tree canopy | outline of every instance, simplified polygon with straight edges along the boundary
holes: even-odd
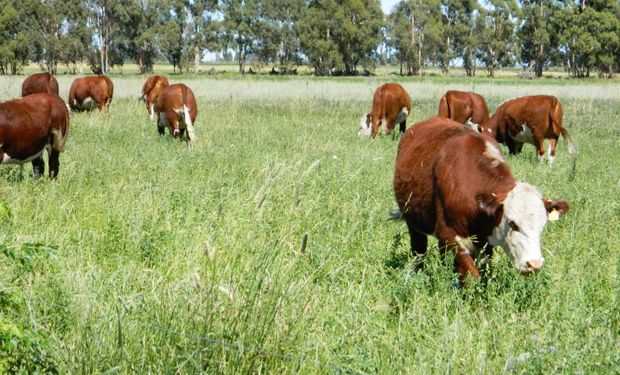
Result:
[[[206,53],[235,61],[241,74],[245,73],[247,64],[272,65],[272,72],[293,73],[297,65],[308,64],[316,75],[354,75],[373,70],[378,63],[387,61],[400,66],[400,74],[421,75],[428,66],[437,68],[449,75],[451,67],[462,66],[467,74],[474,76],[480,68],[490,77],[499,69],[518,65],[540,78],[549,67],[563,68],[575,77],[587,77],[594,73],[602,77],[611,77],[620,70],[620,0],[403,0],[397,3],[389,14],[384,15],[377,0],[39,0],[5,0],[0,10],[0,74],[18,74],[30,61],[39,64],[43,70],[56,73],[60,64],[72,72],[87,65],[95,74],[108,74],[110,69],[130,61],[135,62],[142,73],[152,72],[155,61],[168,61],[175,71],[198,71]]]

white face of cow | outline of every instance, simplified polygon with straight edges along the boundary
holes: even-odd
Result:
[[[544,259],[542,255],[540,237],[547,220],[547,211],[543,203],[541,195],[536,188],[526,183],[518,182],[503,202],[503,216],[499,225],[495,227],[492,234],[488,239],[490,244],[501,246],[513,262],[514,266],[524,273],[528,273],[539,270],[544,265]]]
[[[367,113],[361,117],[358,131],[358,135],[361,136],[370,136],[371,134],[371,126],[370,115],[371,114]]]

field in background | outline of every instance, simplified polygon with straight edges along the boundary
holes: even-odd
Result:
[[[498,248],[486,284],[467,290],[456,289],[450,260],[438,258],[436,246],[429,251],[424,271],[415,271],[405,224],[385,220],[395,205],[391,184],[397,142],[385,137],[373,141],[355,136],[360,115],[370,107],[372,91],[383,78],[317,79],[309,77],[279,78],[182,77],[198,96],[197,143],[192,151],[167,135],[160,138],[137,97],[144,78],[115,76],[116,94],[109,113],[73,114],[66,151],[61,155],[58,181],[30,179],[31,167],[0,166],[0,330],[9,322],[39,351],[40,362],[63,373],[137,372],[312,373],[614,373],[620,368],[620,167],[620,91],[618,85],[600,80],[578,85],[573,81],[473,81],[474,89],[487,96],[491,110],[508,97],[544,92],[557,95],[564,103],[565,123],[580,151],[573,159],[561,139],[554,167],[537,163],[532,145],[508,160],[516,177],[538,186],[546,197],[567,199],[572,208],[566,217],[546,227],[543,237],[545,270],[531,277],[521,277]],[[412,123],[435,114],[439,96],[448,88],[471,89],[472,81],[441,79],[401,80],[413,97]],[[0,99],[18,96],[22,77],[0,77]],[[64,99],[72,77],[59,76]]]

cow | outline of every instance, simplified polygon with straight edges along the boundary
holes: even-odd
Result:
[[[95,104],[101,113],[108,109],[113,97],[114,85],[110,78],[106,76],[88,76],[86,77],[76,78],[71,85],[69,93],[69,105],[72,111],[77,112],[94,109]]]
[[[468,275],[476,278],[481,275],[473,260],[480,255],[484,258],[490,256],[493,246],[501,246],[516,268],[525,274],[540,270],[544,263],[541,248],[541,234],[548,219],[553,221],[570,210],[566,200],[546,200],[535,187],[527,183],[515,180],[495,140],[487,134],[480,134],[450,119],[435,117],[412,126],[401,139],[396,157],[393,187],[401,218],[405,220],[409,231],[412,253],[416,256],[423,256],[427,250],[427,236],[432,234],[437,238],[442,254],[452,250],[455,254],[455,269],[463,286]]]
[[[46,72],[42,73],[33,74],[27,77],[22,84],[22,88],[21,97],[37,93],[46,93],[50,95],[59,95],[59,87],[58,82],[54,76]]]
[[[395,83],[386,83],[377,88],[374,94],[371,112],[364,114],[360,121],[358,135],[370,136],[374,139],[378,132],[379,127],[382,126],[384,135],[388,135],[392,133],[396,123],[400,124],[400,134],[402,135],[406,129],[406,121],[407,117],[411,112],[411,103],[409,95],[405,89],[399,84]]]
[[[438,116],[448,118],[468,126],[480,132],[480,125],[489,118],[489,111],[485,99],[477,93],[452,90],[448,90],[442,97],[439,103]]]
[[[553,164],[557,142],[560,135],[565,139],[569,154],[575,154],[575,148],[567,131],[562,125],[563,113],[562,105],[556,97],[545,95],[538,95],[534,96],[526,96],[508,100],[499,105],[492,117],[481,125],[482,129],[494,135],[497,141],[506,145],[511,155],[521,153],[524,142],[535,145],[539,161],[543,161],[545,152],[544,147],[544,141],[548,139],[548,163]]]
[[[171,85],[163,89],[158,98],[155,108],[157,116],[157,126],[159,134],[164,134],[166,125],[167,125],[172,136],[183,138],[187,130],[187,141],[188,147],[192,147],[195,140],[194,125],[197,114],[197,107],[195,97],[192,90],[184,84],[180,83]]]
[[[0,164],[23,164],[31,161],[33,168],[33,176],[37,178],[44,174],[45,165],[42,155],[44,149],[48,151],[49,171],[49,177],[55,180],[59,171],[59,154],[63,149],[66,142],[69,125],[69,114],[65,103],[59,96],[39,93],[8,101],[0,104]]]
[[[169,85],[169,81],[166,77],[158,75],[151,75],[144,84],[142,90],[142,95],[139,99],[144,101],[151,120],[153,120],[155,115],[154,107],[157,102],[157,99],[162,90]]]

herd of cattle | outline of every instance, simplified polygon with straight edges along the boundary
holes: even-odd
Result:
[[[58,175],[59,165],[59,155],[65,146],[69,125],[69,110],[77,112],[98,108],[100,112],[107,110],[113,98],[114,86],[112,80],[106,76],[90,76],[75,79],[70,87],[67,105],[59,96],[59,87],[56,78],[48,73],[39,73],[27,77],[22,84],[22,97],[0,103],[0,164],[21,164],[32,162],[33,174],[36,179],[44,173],[45,164],[43,160],[44,149],[48,151],[49,175],[52,179]],[[170,85],[165,77],[155,76],[148,79],[144,86],[142,99],[146,101],[149,113],[157,115],[157,127],[160,134],[164,134],[166,125],[174,137],[186,138],[190,148],[195,138],[193,125],[197,115],[196,101],[191,89],[182,83]]]
[[[463,284],[468,276],[479,277],[479,272],[474,261],[478,256],[489,257],[494,246],[501,246],[517,268],[524,273],[537,272],[543,265],[540,237],[547,220],[554,220],[569,210],[567,201],[545,199],[533,185],[515,180],[499,147],[499,143],[506,144],[510,154],[519,154],[525,142],[535,146],[539,160],[545,160],[544,141],[548,142],[548,162],[553,163],[557,141],[560,135],[565,139],[570,154],[575,152],[568,133],[562,126],[563,110],[557,98],[545,95],[521,97],[502,102],[491,117],[484,97],[472,92],[449,91],[440,99],[438,116],[415,124],[407,132],[406,121],[412,109],[409,94],[400,84],[388,83],[379,87],[374,94],[371,111],[362,117],[358,134],[375,137],[381,127],[383,134],[390,135],[398,123],[401,136],[395,164],[394,190],[399,209],[398,217],[407,221],[413,255],[423,255],[427,249],[427,234],[436,236],[443,252],[455,252],[455,267]],[[112,81],[106,76],[92,76],[75,79],[69,91],[68,105],[60,98],[57,80],[47,72],[28,76],[22,86],[22,98],[0,103],[0,164],[16,164],[33,163],[33,176],[38,177],[44,173],[43,151],[47,149],[49,158],[49,176],[54,179],[58,174],[60,153],[65,145],[69,124],[69,110],[77,112],[96,108],[105,112],[112,101],[114,89]],[[196,101],[192,90],[184,84],[170,84],[164,76],[150,76],[143,86],[141,97],[152,120],[156,115],[158,133],[164,134],[166,126],[174,137],[186,139],[190,147],[195,139],[193,124],[197,115]]]
[[[558,98],[543,95],[522,97],[502,102],[491,118],[484,97],[472,92],[449,91],[440,99],[438,116],[418,123],[405,132],[407,115],[412,111],[409,96],[399,84],[390,83],[379,87],[375,92],[371,112],[362,117],[358,133],[375,137],[380,126],[385,134],[390,134],[398,122],[402,135],[398,148],[393,184],[399,211],[397,217],[405,220],[409,230],[412,253],[420,257],[427,251],[427,235],[435,235],[443,252],[451,251],[455,252],[455,268],[463,285],[468,275],[479,278],[480,274],[474,260],[478,257],[489,258],[494,246],[501,246],[516,268],[525,274],[540,270],[544,262],[541,249],[540,237],[547,220],[555,220],[570,209],[566,200],[551,200],[544,198],[534,186],[515,179],[499,147],[499,143],[506,144],[511,155],[520,153],[524,143],[534,144],[539,160],[544,160],[544,141],[548,141],[548,163],[553,163],[557,141],[560,135],[565,139],[570,154],[576,152],[568,134],[562,125],[563,110]]]

